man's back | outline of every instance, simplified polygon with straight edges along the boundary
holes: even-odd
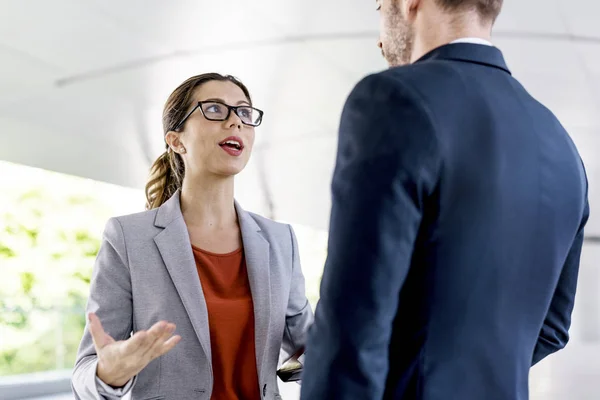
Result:
[[[340,131],[340,147],[333,185],[334,201],[329,255],[314,335],[321,340],[309,342],[308,350],[319,354],[318,360],[308,360],[307,372],[327,375],[329,370],[342,368],[357,379],[333,381],[327,395],[336,398],[363,376],[375,383],[385,373],[385,399],[527,399],[529,366],[566,344],[587,209],[587,184],[583,167],[572,141],[552,113],[532,98],[508,72],[498,48],[472,44],[452,44],[436,49],[412,65],[386,71],[357,86],[345,110]],[[366,114],[372,124],[388,127],[370,139],[351,133],[364,122],[357,113]],[[360,253],[335,251],[336,236],[343,243],[365,243]],[[350,222],[341,221],[366,204],[376,210]],[[355,285],[356,296],[347,296],[337,285]],[[363,316],[372,315],[372,327],[359,326]],[[365,98],[382,103],[368,112]],[[348,310],[333,322],[330,310]],[[340,332],[350,329],[352,338],[340,338]],[[387,361],[379,350],[385,343]],[[310,379],[304,393],[310,399]],[[376,264],[377,271],[361,274]],[[375,385],[363,393],[377,393]]]
[[[570,138],[551,112],[532,98],[506,70],[491,62],[498,49],[472,44],[454,44],[438,50],[445,59],[430,60],[386,73],[410,84],[421,94],[435,121],[442,160],[437,191],[429,199],[410,271],[402,291],[392,342],[390,381],[406,372],[403,364],[421,363],[420,372],[425,398],[444,397],[437,391],[451,388],[452,398],[465,399],[472,393],[486,393],[486,399],[525,396],[528,386],[527,378],[537,340],[571,247],[581,224],[586,195],[586,179],[580,159]],[[418,347],[421,339],[422,346],[421,360],[405,356],[404,347]],[[566,343],[568,326],[557,325],[557,337],[548,339]],[[576,279],[577,269],[571,267],[572,279]]]

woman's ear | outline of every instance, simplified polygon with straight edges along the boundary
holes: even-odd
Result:
[[[170,131],[165,135],[165,140],[171,150],[177,153],[182,154],[186,153],[186,150],[181,141],[180,132]]]

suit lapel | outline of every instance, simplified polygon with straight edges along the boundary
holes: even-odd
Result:
[[[236,209],[240,226],[245,255],[250,286],[253,301],[255,325],[255,347],[259,377],[262,377],[262,371],[265,351],[267,347],[270,320],[271,302],[270,279],[270,261],[269,257],[270,247],[269,243],[263,236],[258,225],[252,217],[240,207],[236,201]]]
[[[154,225],[165,228],[154,239],[163,260],[183,304],[202,347],[209,361],[212,362],[208,313],[204,295],[198,275],[187,228],[180,210],[179,191],[160,207]]]

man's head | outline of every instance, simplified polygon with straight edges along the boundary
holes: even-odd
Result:
[[[467,24],[477,24],[481,28],[491,28],[499,14],[504,0],[377,0],[377,8],[380,12],[380,38],[378,44],[384,56],[391,67],[410,63],[418,35],[426,35],[430,37],[438,35],[449,35],[453,30],[460,33],[469,31]]]

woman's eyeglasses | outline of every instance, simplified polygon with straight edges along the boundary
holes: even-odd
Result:
[[[243,124],[255,127],[261,124],[263,115],[263,111],[250,106],[232,106],[216,101],[200,101],[177,125],[174,129],[175,132],[180,128],[196,109],[200,109],[203,115],[207,120],[214,121],[224,121],[229,118],[232,111],[239,117]]]

